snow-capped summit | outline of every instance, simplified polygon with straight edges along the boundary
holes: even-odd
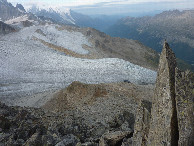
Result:
[[[49,18],[53,20],[58,23],[63,24],[75,25],[82,26],[86,26],[85,23],[93,22],[92,21],[92,19],[88,16],[75,12],[69,8],[61,7],[53,7],[39,6],[34,5],[27,11],[39,16],[43,16],[47,18]]]
[[[76,20],[71,16],[72,10],[68,8],[54,8],[43,6],[35,6],[35,5],[31,7],[28,11],[38,16],[42,16],[53,19],[54,20],[59,23],[66,24],[71,24],[75,25],[76,21],[75,23]]]

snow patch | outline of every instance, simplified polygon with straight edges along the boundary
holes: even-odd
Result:
[[[21,16],[8,20],[4,22],[7,24],[14,24],[19,23],[23,21],[27,21],[28,19],[28,15],[27,14],[22,16]]]
[[[58,46],[63,47],[70,50],[80,54],[88,54],[89,52],[87,50],[83,49],[82,45],[86,45],[91,46],[91,45],[88,40],[82,33],[78,32],[70,32],[66,30],[64,30],[60,31],[56,29],[56,25],[47,25],[43,27],[38,28],[41,29],[46,36],[44,36],[38,33],[35,33],[32,35],[39,39],[41,39],[45,41]]]

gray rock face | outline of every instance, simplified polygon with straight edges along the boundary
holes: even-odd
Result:
[[[179,141],[178,145],[181,146],[193,146],[194,144],[194,102],[194,74],[191,72],[190,71],[182,72],[180,70],[176,69],[176,100],[178,117],[179,135]]]
[[[133,137],[133,146],[155,145],[160,146],[160,145],[171,146],[178,146],[176,145],[185,146],[189,146],[194,144],[194,139],[193,141],[194,133],[193,129],[194,125],[193,111],[194,107],[193,100],[194,94],[193,90],[194,82],[194,74],[188,71],[184,72],[179,71],[176,67],[176,59],[174,54],[168,44],[165,42],[162,53],[161,53],[159,66],[157,79],[155,91],[153,99],[152,100],[151,121],[150,123],[149,108],[145,109],[145,104],[140,103],[137,111],[134,134]]]
[[[23,12],[16,7],[15,7],[10,3],[7,2],[7,0],[1,0],[0,3],[0,17],[2,21],[4,21],[12,18],[15,17],[21,16],[24,12]],[[21,8],[21,5],[20,6]]]
[[[193,130],[194,124],[194,101],[194,74],[189,71],[181,72],[176,66],[175,56],[167,43],[165,42],[160,58],[160,62],[158,71],[158,75],[156,85],[154,96],[152,100],[151,123],[150,120],[150,108],[149,104],[140,102],[139,106],[137,109],[136,119],[133,137],[133,145],[136,146],[146,146],[144,145],[159,146],[193,146],[194,144],[194,128]]]
[[[158,145],[156,146],[165,145],[178,145],[178,130],[177,115],[176,111],[175,92],[175,75],[176,59],[174,54],[168,44],[165,41],[163,48],[160,58],[160,60],[157,79],[156,83],[155,94],[152,100],[152,110],[151,112],[152,116],[149,133],[148,144],[149,145]]]
[[[134,130],[133,139],[133,146],[145,146],[146,144],[146,143],[148,136],[149,129],[151,117],[150,109],[149,106],[146,106],[146,102],[144,101],[140,101],[140,103],[137,109],[136,114],[136,118]]]

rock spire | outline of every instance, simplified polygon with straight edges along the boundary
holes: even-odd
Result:
[[[164,145],[168,146],[169,145],[174,146],[178,145],[179,134],[178,129],[178,124],[176,108],[175,93],[175,76],[176,60],[175,55],[167,42],[165,40],[163,47],[162,53],[161,53],[159,65],[157,78],[155,91],[154,96],[152,100],[152,108],[151,115],[152,115],[149,133],[148,141],[148,145],[153,145],[157,146]]]

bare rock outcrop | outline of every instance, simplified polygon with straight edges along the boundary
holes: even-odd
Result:
[[[181,72],[180,70],[176,69],[176,82],[175,80],[176,88],[176,95],[177,113],[178,117],[179,135],[179,140],[178,145],[181,146],[193,146],[194,144],[194,102],[194,75],[193,73],[189,71]]]
[[[164,45],[160,58],[158,73],[156,84],[155,92],[154,96],[152,100],[152,109],[151,113],[152,117],[150,126],[148,142],[148,145],[158,145],[156,146],[165,145],[178,145],[178,125],[176,109],[175,92],[175,77],[176,59],[174,54],[168,44],[165,41]]]
[[[139,105],[136,111],[136,117],[134,129],[133,138],[133,146],[145,146],[146,144],[146,143],[148,136],[149,129],[151,117],[151,105],[150,107],[151,103],[150,102],[143,100],[141,100]]]

